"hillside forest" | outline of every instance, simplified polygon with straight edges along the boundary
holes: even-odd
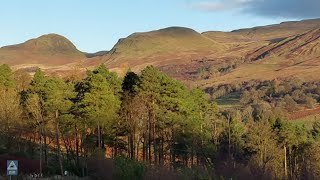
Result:
[[[310,127],[289,121],[288,114],[307,108],[314,108],[320,100],[319,82],[305,82],[298,80],[249,81],[241,84],[229,84],[203,89],[191,89],[152,66],[147,67],[137,74],[129,70],[124,77],[118,77],[116,73],[110,72],[103,64],[92,70],[88,70],[84,78],[73,74],[68,77],[48,76],[39,68],[32,77],[22,70],[13,71],[8,65],[0,65],[0,157],[17,157],[21,159],[20,174],[37,173],[47,176],[58,174],[64,175],[65,170],[78,177],[88,177],[94,179],[214,179],[320,179],[320,121],[313,121]],[[238,106],[226,107],[219,105],[219,98],[235,93],[239,98]],[[1,174],[6,173],[1,168]]]

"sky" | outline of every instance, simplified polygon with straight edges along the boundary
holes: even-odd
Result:
[[[126,37],[135,32],[144,32],[174,26],[188,27],[200,32],[215,30],[220,31],[229,31],[237,29],[278,23],[286,21],[314,18],[320,17],[320,0],[0,0],[0,46],[10,45],[24,42],[29,39],[38,37],[44,34],[55,33],[65,36],[75,44],[79,50],[86,52],[94,52],[104,50],[110,50],[119,39]]]

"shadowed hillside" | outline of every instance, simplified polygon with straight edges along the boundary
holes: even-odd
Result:
[[[316,57],[320,56],[320,29],[314,29],[316,30],[309,31],[303,34],[294,37],[288,38],[277,43],[274,43],[268,46],[261,48],[251,55],[249,57],[253,59],[253,60],[257,60],[270,57],[282,57],[288,59],[304,58]]]

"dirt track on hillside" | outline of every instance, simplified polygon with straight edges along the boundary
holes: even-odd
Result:
[[[289,115],[288,118],[290,120],[296,120],[301,119],[305,117],[313,115],[320,114],[320,106],[317,107],[313,109],[306,109],[301,111],[295,112],[294,113]]]

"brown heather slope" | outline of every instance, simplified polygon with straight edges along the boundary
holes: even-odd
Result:
[[[249,55],[248,58],[255,60],[264,59],[262,58],[278,57],[278,58],[282,57],[286,59],[296,59],[301,58],[305,60],[306,56],[307,58],[320,57],[320,29],[316,29],[307,32],[303,34],[293,37],[285,39],[277,43],[274,43],[264,47]]]
[[[281,39],[293,36],[299,34],[303,33],[310,30],[320,28],[320,19],[311,19],[309,20],[295,21],[285,22],[278,24],[271,25],[244,29],[236,30],[235,30],[231,32],[232,34],[241,35],[252,40],[258,40],[277,41]]]
[[[320,19],[312,19],[310,20],[294,21],[271,25],[251,28],[236,30],[229,32],[210,31],[202,33],[205,36],[217,42],[222,43],[229,47],[229,53],[236,54],[242,56],[247,56],[248,54],[252,54],[257,50],[261,48],[287,39],[291,37],[294,37],[300,34],[303,34],[308,31],[320,28]]]
[[[247,54],[247,63],[244,64],[230,73],[216,78],[215,79],[203,80],[197,83],[207,87],[223,83],[227,83],[247,81],[253,79],[261,80],[282,79],[296,77],[306,81],[319,80],[320,78],[320,29],[315,29],[299,35],[284,39],[284,40],[259,48],[255,52]]]

